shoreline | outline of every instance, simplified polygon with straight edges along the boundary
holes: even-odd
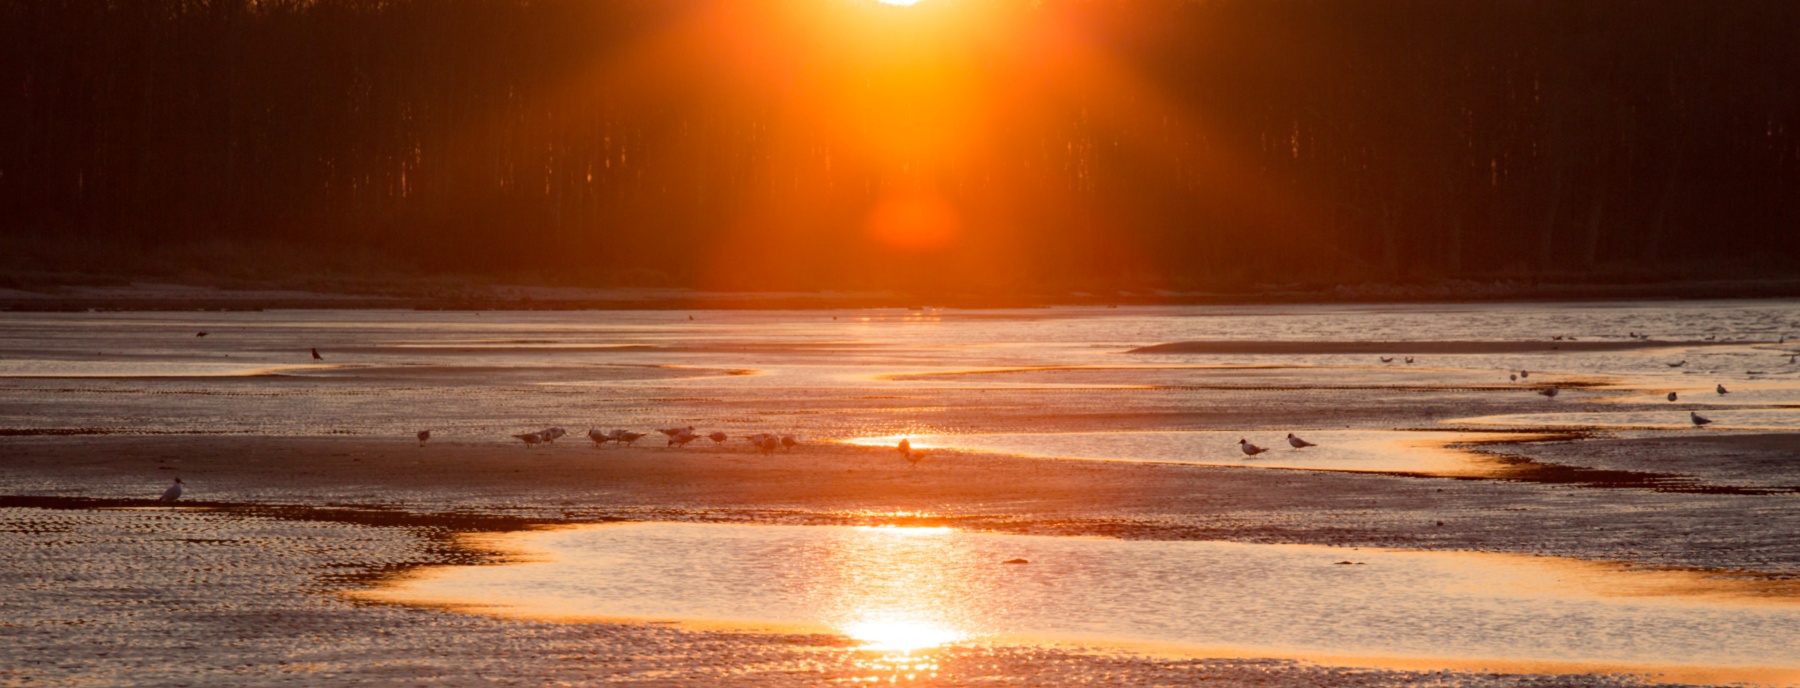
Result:
[[[390,286],[358,289],[322,289],[275,284],[204,286],[149,281],[97,284],[75,280],[0,288],[0,312],[347,310],[394,309],[432,311],[704,310],[817,310],[896,308],[1018,309],[1064,307],[1294,305],[1405,305],[1513,303],[1575,303],[1589,301],[1745,300],[1800,298],[1800,279],[1780,281],[1717,280],[1659,283],[1558,283],[1453,281],[1426,283],[1381,283],[1310,286],[1268,286],[1213,292],[1142,289],[1094,293],[1022,291],[1009,294],[923,294],[886,291],[734,292],[668,288],[585,288],[400,281]]]

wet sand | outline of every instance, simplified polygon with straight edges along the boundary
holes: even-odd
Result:
[[[504,561],[502,553],[471,548],[457,533],[506,531],[546,524],[642,520],[718,523],[946,525],[1007,533],[1505,552],[1621,562],[1629,566],[1698,568],[1772,579],[1800,577],[1800,554],[1790,538],[1800,514],[1791,495],[1691,494],[1570,486],[1551,490],[1530,482],[1037,459],[941,451],[911,469],[889,449],[814,444],[766,457],[741,449],[594,448],[570,441],[532,450],[493,442],[431,444],[354,438],[43,436],[10,438],[0,448],[0,546],[19,554],[0,566],[0,604],[8,608],[0,682],[21,685],[135,681],[203,685],[425,680],[453,685],[556,681],[673,684],[809,685],[910,673],[921,684],[1071,685],[1081,683],[1328,685],[1566,685],[1570,679],[1460,669],[1450,673],[1357,669],[1268,658],[1173,658],[1059,647],[951,647],[932,654],[929,670],[876,666],[837,636],[751,634],[624,624],[556,624],[353,601],[342,595],[422,565]],[[1737,450],[1792,452],[1794,436],[1736,440],[1723,436],[1703,439]],[[189,498],[175,509],[145,500],[176,474],[189,483]],[[1582,676],[1583,686],[1631,682]],[[1645,440],[1636,450],[1655,451],[1662,440]]]

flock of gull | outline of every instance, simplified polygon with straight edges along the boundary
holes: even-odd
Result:
[[[668,447],[682,447],[700,439],[708,439],[718,446],[731,438],[725,432],[715,431],[701,436],[692,426],[673,428],[661,428],[656,431],[666,436]],[[637,441],[649,435],[643,433],[621,429],[604,432],[595,427],[587,431],[586,436],[597,448],[610,442],[625,446],[634,446]],[[778,449],[790,450],[801,443],[794,436],[758,433],[742,437],[764,454],[771,453]],[[551,444],[568,433],[562,427],[551,427],[539,431],[512,435],[528,448],[542,444]],[[422,430],[417,434],[421,446],[430,439],[430,430]]]

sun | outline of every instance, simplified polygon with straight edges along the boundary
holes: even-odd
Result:
[[[899,6],[910,6],[915,4],[921,0],[876,0],[883,4]]]

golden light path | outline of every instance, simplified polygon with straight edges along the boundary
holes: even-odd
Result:
[[[636,523],[576,527],[505,535],[480,546],[515,552],[522,563],[505,566],[444,567],[353,595],[382,601],[445,606],[466,611],[559,621],[672,622],[694,627],[838,634],[856,641],[854,663],[870,681],[936,677],[943,653],[971,643],[1039,645],[1068,643],[1199,656],[1294,659],[1347,666],[1444,668],[1561,673],[1646,673],[1668,680],[1800,685],[1800,587],[1788,582],[1725,578],[1703,572],[1633,571],[1609,564],[1531,556],[1284,545],[1009,535],[944,528]]]

